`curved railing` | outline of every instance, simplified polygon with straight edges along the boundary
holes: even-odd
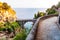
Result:
[[[35,32],[37,28],[38,23],[40,19],[41,18],[38,18],[32,29],[26,39],[27,40],[34,40],[34,37],[36,32]]]
[[[27,40],[34,40],[34,39],[36,35],[37,30],[39,22],[41,19],[43,20],[50,17],[59,16],[57,15],[46,15],[48,16],[40,17],[39,17],[34,25],[26,39]]]

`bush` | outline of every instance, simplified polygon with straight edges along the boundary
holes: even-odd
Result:
[[[15,40],[25,40],[27,36],[26,31],[27,30],[22,30],[20,33],[16,34],[16,36],[12,39]]]

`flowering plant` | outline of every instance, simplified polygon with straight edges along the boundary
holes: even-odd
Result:
[[[9,21],[7,22],[12,22],[16,21],[16,12],[6,3],[4,3],[0,2],[0,22],[5,23],[3,22]]]

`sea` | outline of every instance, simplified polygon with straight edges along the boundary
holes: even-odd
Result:
[[[45,12],[47,8],[14,8],[15,12],[16,10],[17,19],[33,19],[34,18],[34,14],[37,14],[38,10],[40,12]],[[28,22],[26,23],[25,23],[24,27],[30,29],[31,28],[33,23],[32,22]]]

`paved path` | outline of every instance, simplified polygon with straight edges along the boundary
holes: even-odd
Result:
[[[60,40],[60,30],[57,25],[57,17],[52,17],[47,19],[46,19],[39,22],[37,33],[35,40]]]

